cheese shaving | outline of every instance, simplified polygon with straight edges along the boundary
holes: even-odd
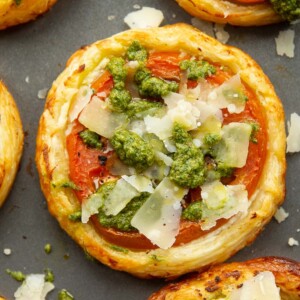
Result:
[[[288,125],[288,131],[287,144],[287,148],[286,152],[294,153],[295,152],[299,152],[300,150],[300,116],[296,113],[292,113],[290,117],[290,122]]]
[[[131,29],[142,28],[157,27],[160,25],[164,18],[162,11],[149,7],[144,7],[140,10],[129,13],[124,19],[124,21]]]
[[[274,216],[274,217],[278,223],[280,223],[286,220],[286,219],[289,215],[289,213],[288,213],[281,207],[279,208],[278,208]]]
[[[287,57],[292,58],[294,57],[295,43],[294,45],[295,31],[291,29],[287,29],[289,30],[280,31],[278,36],[279,37],[275,38],[277,54],[281,56],[282,56],[286,55]]]

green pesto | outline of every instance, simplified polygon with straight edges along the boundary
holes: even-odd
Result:
[[[98,216],[98,220],[101,225],[105,227],[110,227],[123,231],[128,232],[137,230],[131,225],[131,221],[133,217],[137,211],[139,209],[149,196],[149,193],[146,193],[146,192],[132,199],[127,205],[120,213],[115,216],[107,216],[104,211],[100,209]]]
[[[134,79],[137,84],[141,84],[143,80],[144,80],[151,77],[151,71],[148,69],[144,67],[140,67],[142,68],[139,68],[136,72],[134,76]]]
[[[78,212],[75,212],[71,214],[68,215],[68,219],[74,222],[82,220],[81,219],[81,215],[82,215],[81,211],[76,211]]]
[[[52,270],[48,268],[44,270],[45,276],[45,281],[48,282],[52,282],[53,284],[54,280],[54,275]]]
[[[129,251],[128,249],[118,246],[114,245],[110,245],[110,248],[115,251],[127,254]]]
[[[214,166],[209,168],[207,168],[207,180],[210,181],[215,180],[219,180],[222,178],[227,178],[232,176],[234,171],[234,168],[226,166],[226,165],[220,162],[219,163],[215,162]]]
[[[131,100],[131,95],[129,91],[124,89],[119,89],[115,87],[111,90],[109,97],[111,106],[114,111],[121,112],[125,111],[127,107]]]
[[[125,129],[121,129],[116,131],[110,141],[112,146],[120,159],[126,164],[130,166],[135,167],[137,171],[141,172],[151,166],[154,162],[154,152],[150,144],[139,136],[139,135],[135,133]]]
[[[140,84],[138,87],[139,92],[141,96],[145,97],[149,97],[158,98],[168,95],[170,92],[174,92],[178,91],[179,86],[177,82],[173,81],[166,81],[156,77],[146,77]]]
[[[300,1],[298,0],[270,0],[270,2],[272,5],[275,11],[285,20],[289,21],[293,21],[300,18]]]
[[[9,269],[6,269],[6,273],[8,274],[14,279],[21,282],[25,280],[26,276],[25,274],[20,271],[13,271]]]
[[[72,296],[66,289],[61,289],[63,290],[59,291],[58,296],[58,300],[74,300],[73,294]]]
[[[191,203],[183,210],[182,214],[182,218],[186,220],[193,221],[198,221],[202,219],[203,203],[202,201],[196,201]]]
[[[197,80],[200,78],[205,78],[208,76],[212,76],[210,75],[215,74],[216,70],[214,66],[205,61],[187,60],[183,60],[185,61],[180,62],[180,69],[186,71],[187,71],[187,75],[188,79],[193,80]]]
[[[244,103],[249,100],[248,99],[248,98],[242,90],[230,89],[228,90],[224,90],[223,93],[224,97],[229,101],[235,103]]]
[[[147,60],[148,54],[146,49],[141,45],[139,41],[133,41],[132,43],[127,50],[126,55],[127,59],[131,61],[135,61],[144,62]]]
[[[219,142],[221,141],[222,137],[221,135],[212,133],[209,133],[204,136],[203,141],[206,146],[211,147],[215,145]]]
[[[173,158],[173,162],[171,166],[169,175],[170,179],[178,185],[184,187],[190,188],[194,188],[199,186],[205,182],[205,171],[204,156],[201,150],[196,147],[192,142],[192,138],[188,132],[179,124],[175,124],[173,130],[172,134],[172,138],[175,142],[177,149],[175,153]]]
[[[250,124],[252,129],[250,137],[250,141],[253,143],[257,144],[258,142],[256,135],[259,130],[260,130],[260,125],[256,122],[251,122],[248,124]]]
[[[80,189],[74,182],[70,181],[66,181],[66,182],[61,183],[59,186],[63,188],[70,188],[74,190],[80,190]],[[58,185],[54,184],[53,183],[53,187],[55,187]]]
[[[164,258],[160,256],[153,254],[150,256],[152,260],[156,262],[160,262],[164,261]]]
[[[119,57],[113,57],[107,65],[106,68],[111,74],[113,77],[114,82],[115,84],[118,82],[124,82],[126,78],[127,74],[127,70],[125,66],[125,61],[123,58]]]
[[[79,136],[83,142],[83,143],[87,145],[88,147],[93,148],[101,149],[103,145],[102,146],[101,138],[97,133],[92,131],[88,129],[85,129],[79,133]]]
[[[182,144],[187,144],[192,142],[192,138],[190,134],[188,133],[186,129],[179,124],[177,123],[175,123],[172,132],[172,138],[177,145],[177,143]]]
[[[132,119],[141,119],[148,115],[152,116],[156,114],[157,111],[163,107],[164,106],[160,102],[156,102],[143,100],[138,100],[140,101],[133,101],[128,104],[126,112],[127,116]]]
[[[52,250],[52,248],[51,244],[47,243],[44,247],[44,250],[46,254],[50,254]]]
[[[97,193],[100,194],[102,195],[100,196],[102,196],[104,200],[106,200],[111,192],[114,188],[116,184],[117,181],[109,181],[104,183],[98,188]]]

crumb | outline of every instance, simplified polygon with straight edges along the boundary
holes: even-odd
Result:
[[[49,88],[45,88],[40,90],[39,89],[37,97],[40,99],[45,99],[47,95],[48,89]]]
[[[10,248],[5,248],[3,251],[4,255],[8,256],[11,255],[12,251]]]
[[[299,246],[299,242],[293,238],[291,236],[288,241],[288,245],[292,247],[293,246]]]
[[[109,15],[107,19],[110,21],[114,20],[115,18],[115,16],[113,15]]]
[[[135,9],[141,9],[141,6],[138,4],[134,4],[133,7]]]
[[[26,76],[25,81],[27,83],[31,82],[30,81],[29,76]]]
[[[176,18],[176,14],[173,13],[172,16],[174,18]]]
[[[279,207],[281,208],[278,208],[274,216],[274,217],[278,223],[280,223],[286,220],[286,219],[289,215],[290,214],[286,212],[283,208],[284,207]]]

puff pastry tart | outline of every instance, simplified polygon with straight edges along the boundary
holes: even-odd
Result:
[[[7,89],[0,79],[0,137],[1,141],[0,154],[0,206],[2,205],[7,195],[11,188],[18,169],[19,162],[21,157],[23,146],[23,133],[22,126],[18,110],[12,96]]]
[[[240,26],[255,26],[271,24],[280,22],[284,20],[288,20],[290,21],[300,17],[300,2],[297,0],[176,0],[180,6],[192,15],[208,21],[219,23],[227,23]]]
[[[38,16],[44,13],[54,5],[57,0],[0,0],[0,30],[5,29],[8,27],[24,23],[34,19]]]
[[[42,188],[47,199],[50,212],[57,218],[61,226],[90,254],[114,269],[123,270],[141,277],[167,277],[181,274],[224,260],[253,240],[262,228],[271,218],[284,196],[285,150],[285,136],[282,106],[270,82],[255,62],[240,50],[225,46],[188,25],[178,24],[161,28],[127,31],[95,43],[76,52],[69,60],[66,68],[54,83],[49,93],[39,127],[36,158]]]
[[[243,262],[239,262],[224,264],[210,268],[208,271],[194,275],[183,281],[171,284],[167,286],[151,296],[148,300],[164,300],[187,299],[191,300],[210,299],[230,299],[234,300],[253,299],[269,299],[273,300],[288,299],[300,299],[300,294],[299,290],[300,284],[300,263],[285,258],[277,257],[263,257]]]

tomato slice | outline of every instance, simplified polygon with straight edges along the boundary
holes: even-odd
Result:
[[[174,80],[179,81],[180,79],[180,69],[179,65],[180,61],[185,60],[183,59],[188,59],[188,55],[182,55],[181,53],[177,52],[154,52],[149,55],[149,56],[146,67],[151,70],[153,76],[162,78],[168,80]]]
[[[94,180],[108,176],[108,173],[105,167],[100,165],[99,156],[107,156],[101,150],[89,148],[85,145],[79,136],[80,132],[85,129],[81,124],[75,123],[71,133],[67,136],[66,143],[67,150],[69,158],[70,179],[71,179],[79,189],[74,191],[77,197],[80,201],[87,198],[90,195],[95,192],[95,185]]]
[[[103,98],[107,97],[110,91],[113,87],[113,83],[114,84],[112,75],[107,71],[103,71],[105,72],[103,73],[92,83],[91,88],[95,90],[95,93],[104,93]]]

